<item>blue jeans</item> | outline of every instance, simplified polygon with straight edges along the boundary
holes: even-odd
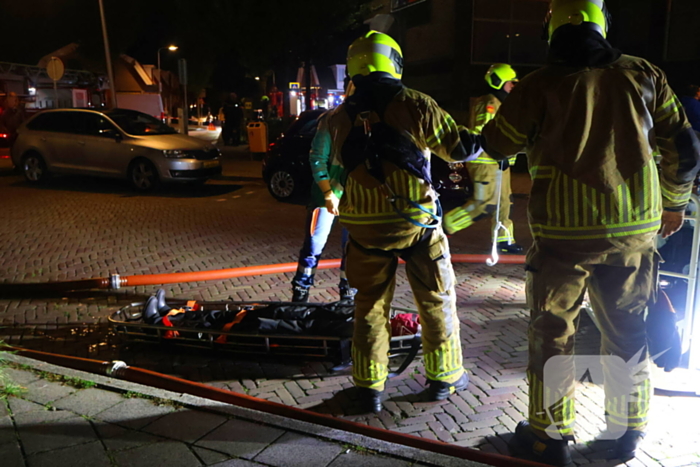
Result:
[[[305,226],[305,237],[304,242],[299,254],[298,267],[297,271],[292,281],[292,285],[305,288],[309,288],[313,285],[316,268],[324,249],[329,235],[337,217],[329,213],[325,207],[319,207],[309,211],[307,215]],[[345,271],[345,254],[348,237],[348,233],[344,227],[342,231],[341,241],[342,255],[340,268],[341,272],[340,277],[342,282],[346,280]]]

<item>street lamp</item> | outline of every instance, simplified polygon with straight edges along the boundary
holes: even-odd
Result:
[[[157,67],[158,71],[159,97],[161,101],[161,105],[163,105],[162,94],[162,76],[161,63],[160,54],[161,50],[166,49],[170,51],[174,51],[178,50],[178,46],[172,45],[167,46],[159,48],[157,51]]]

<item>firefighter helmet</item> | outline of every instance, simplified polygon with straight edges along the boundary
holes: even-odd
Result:
[[[348,50],[347,61],[347,69],[350,79],[357,75],[368,75],[374,72],[380,72],[387,73],[397,79],[401,79],[403,68],[403,59],[401,49],[394,39],[388,35],[375,31],[371,31],[354,41]]]
[[[502,63],[492,64],[486,73],[485,79],[489,86],[495,89],[502,89],[505,83],[509,81],[517,82],[517,74],[510,65]]]
[[[547,39],[551,41],[552,35],[557,28],[566,24],[580,25],[585,23],[593,27],[605,38],[607,35],[610,20],[608,11],[604,0],[552,0],[545,21]]]

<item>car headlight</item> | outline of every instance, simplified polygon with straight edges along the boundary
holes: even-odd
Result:
[[[185,151],[181,150],[163,150],[163,155],[167,158],[185,158],[190,156]]]

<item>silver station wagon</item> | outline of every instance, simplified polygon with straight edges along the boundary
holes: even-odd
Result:
[[[87,109],[57,109],[40,112],[24,123],[18,130],[18,136],[11,150],[12,160],[30,182],[40,182],[53,173],[77,174],[126,179],[139,191],[150,191],[162,182],[177,182],[204,183],[208,178],[221,173],[220,151],[214,146],[196,138],[179,134],[174,129],[155,118],[137,111],[122,109],[100,111]]]

